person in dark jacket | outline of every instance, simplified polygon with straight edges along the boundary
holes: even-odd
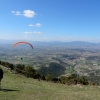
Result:
[[[3,73],[4,73],[2,69],[0,67],[0,90],[1,88],[1,81],[3,77]]]

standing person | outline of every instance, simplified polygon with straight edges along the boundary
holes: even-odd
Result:
[[[3,73],[4,73],[2,69],[0,67],[0,90],[1,88],[1,81],[3,77]]]

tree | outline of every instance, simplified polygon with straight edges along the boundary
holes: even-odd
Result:
[[[21,74],[22,73],[24,68],[25,68],[25,66],[20,64],[16,64],[15,68],[14,69],[16,72]]]
[[[12,71],[14,69],[14,65],[13,64],[9,64],[9,67]]]
[[[26,65],[20,64],[16,64],[15,68],[17,68],[21,70],[23,70],[25,66]]]
[[[87,79],[83,76],[81,76],[80,79],[80,83],[84,85],[88,85],[89,83]]]
[[[61,81],[59,78],[55,77],[51,79],[53,80],[52,81],[55,83],[57,83]]]

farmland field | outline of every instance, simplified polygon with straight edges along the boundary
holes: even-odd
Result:
[[[53,76],[58,77],[61,75],[65,75],[66,76],[72,73],[79,74],[80,76],[84,75],[85,76],[91,81],[96,82],[94,83],[100,84],[100,51],[98,46],[98,48],[92,47],[87,47],[87,48],[82,46],[80,47],[69,47],[64,45],[56,46],[58,45],[50,46],[46,45],[40,46],[35,46],[34,49],[32,49],[28,46],[27,45],[23,45],[15,47],[11,47],[13,46],[9,44],[10,45],[4,44],[6,45],[0,45],[0,60],[15,64],[24,64],[25,66],[29,65],[33,67],[40,73],[43,74],[51,74],[51,72]],[[58,70],[55,68],[59,66],[54,67],[50,66],[52,62],[56,64],[60,64]],[[23,58],[22,60],[20,59]]]

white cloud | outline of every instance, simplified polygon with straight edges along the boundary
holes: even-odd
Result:
[[[41,27],[41,24],[40,23],[36,23],[35,27],[36,26],[37,27]]]
[[[25,32],[25,34],[32,34],[32,32]]]
[[[11,12],[15,15],[21,15],[20,11],[13,11]]]
[[[33,18],[36,14],[34,11],[30,10],[25,10],[24,9],[23,14],[25,17]]]
[[[32,33],[37,34],[42,34],[42,32],[33,31],[35,32]]]
[[[15,11],[12,11],[12,13],[15,13]]]
[[[30,10],[24,10],[22,14],[20,11],[13,11],[11,12],[15,15],[22,15],[29,18],[33,18],[36,14],[34,11]]]
[[[29,26],[32,26],[41,27],[42,24],[40,23],[35,23],[37,24],[32,25],[34,24],[29,24]]]
[[[23,33],[26,34],[42,34],[42,32],[34,31],[35,32],[30,32],[27,31]]]
[[[29,26],[35,26],[33,24],[29,24]]]
[[[16,15],[20,15],[22,14],[18,11],[14,14]]]

